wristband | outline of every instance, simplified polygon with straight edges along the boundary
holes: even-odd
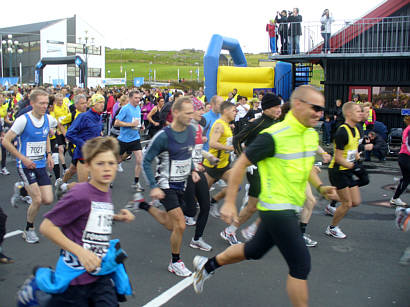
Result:
[[[328,154],[327,152],[322,152],[321,155]]]
[[[321,184],[316,188],[319,193],[321,194],[320,189],[323,185],[324,186],[323,182],[322,184]]]

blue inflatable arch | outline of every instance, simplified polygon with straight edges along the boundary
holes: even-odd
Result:
[[[213,96],[217,94],[217,74],[219,63],[219,57],[222,49],[228,50],[232,58],[234,65],[240,67],[247,67],[247,61],[238,41],[232,38],[224,37],[218,34],[212,35],[207,51],[204,56],[205,95],[209,101]]]

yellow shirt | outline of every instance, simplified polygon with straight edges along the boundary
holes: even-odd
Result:
[[[228,151],[222,150],[218,150],[214,148],[210,147],[209,149],[209,153],[216,157],[220,159],[219,163],[215,166],[213,166],[206,158],[202,164],[210,168],[223,168],[229,165],[230,152]],[[218,142],[224,145],[232,145],[232,131],[228,123],[221,119],[217,119],[214,123],[211,128],[210,135],[212,135],[214,129],[216,124],[218,123],[222,124],[222,125],[224,129],[223,133],[219,139]]]

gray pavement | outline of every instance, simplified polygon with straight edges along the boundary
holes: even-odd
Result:
[[[388,161],[384,164],[370,163],[370,185],[362,189],[363,205],[351,210],[341,224],[341,229],[349,236],[343,241],[324,236],[324,231],[331,218],[323,214],[323,208],[328,203],[324,200],[319,200],[307,229],[311,237],[319,242],[318,246],[310,249],[312,260],[312,270],[309,278],[310,306],[328,306],[332,307],[345,306],[396,306],[405,307],[410,305],[410,267],[399,266],[398,261],[402,252],[410,243],[410,234],[400,232],[394,228],[394,209],[388,207],[388,202],[393,192],[382,188],[394,183],[393,176],[400,176],[396,161]],[[194,293],[192,286],[188,287],[169,301],[166,306],[290,306],[285,289],[286,285],[287,265],[275,247],[260,261],[249,261],[221,268],[205,285],[204,291],[200,296]],[[115,223],[113,238],[120,238],[123,246],[129,256],[126,265],[136,295],[120,306],[142,306],[183,280],[167,271],[167,266],[170,260],[169,233],[146,212],[139,212],[132,224]],[[40,243],[33,245],[26,244],[19,235],[5,240],[4,247],[6,254],[14,258],[16,263],[8,265],[0,265],[0,307],[15,306],[15,293],[34,265],[55,266],[59,249],[45,238],[40,236]],[[226,248],[228,244],[219,237],[219,233],[225,226],[222,221],[210,217],[203,238],[215,248],[210,252],[199,252],[187,246],[194,232],[194,227],[188,227],[184,237],[181,255],[187,266],[192,270],[192,259],[197,254],[212,256]],[[0,177],[0,204],[8,215],[7,231],[24,230],[26,207],[22,204],[16,209],[12,208],[9,201],[13,185],[17,178],[14,161],[7,164],[12,175]],[[134,160],[123,163],[125,173],[119,173],[114,183],[113,200],[116,209],[122,208],[132,195],[131,183]],[[327,172],[325,167],[320,175],[327,183]],[[409,194],[404,194],[402,200],[410,202]],[[49,209],[42,208],[40,217]],[[243,198],[243,188],[237,203]],[[36,224],[38,227],[42,218],[37,218]]]

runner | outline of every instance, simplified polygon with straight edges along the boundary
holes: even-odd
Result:
[[[355,207],[359,205],[361,201],[360,193],[357,181],[353,177],[353,171],[355,164],[360,158],[358,150],[360,135],[359,131],[355,125],[360,122],[362,115],[360,106],[353,102],[348,102],[343,105],[343,114],[346,122],[337,129],[334,140],[334,155],[329,166],[329,180],[337,189],[341,204],[336,210],[333,217],[332,222],[325,231],[325,234],[335,238],[342,239],[347,238],[338,225],[347,213],[351,207]]]
[[[206,158],[203,163],[205,169],[209,189],[216,182],[222,178],[227,183],[230,172],[230,154],[234,149],[232,145],[232,131],[229,123],[233,121],[235,117],[236,111],[235,105],[226,101],[220,107],[221,117],[215,121],[211,128],[209,136],[209,153],[221,160],[216,165],[212,165]],[[225,187],[222,190],[211,198],[211,209],[210,214],[215,217],[219,217],[219,212],[217,202],[225,197]],[[234,234],[226,233],[223,230],[220,235],[223,239],[228,241],[231,244],[237,244],[238,242]]]
[[[161,121],[160,118],[160,114],[164,105],[164,98],[161,97],[158,101],[157,105],[151,110],[147,116],[147,120],[150,122],[149,129],[149,137],[150,139],[160,130],[165,126],[165,121]]]
[[[115,179],[119,147],[117,141],[110,137],[98,137],[86,142],[83,147],[84,161],[90,171],[91,178],[89,182],[85,182],[78,184],[62,199],[56,205],[52,210],[45,214],[45,218],[40,227],[41,233],[61,248],[61,253],[72,263],[77,262],[76,270],[83,269],[87,271],[71,281],[70,286],[62,293],[53,294],[47,306],[90,306],[118,306],[116,292],[110,275],[97,276],[88,274],[101,267],[101,260],[108,251],[110,237],[112,232],[112,221],[119,221],[130,222],[135,218],[127,209],[121,209],[119,213],[115,215],[110,192],[110,183]]]
[[[120,134],[117,139],[118,139],[120,146],[120,159],[119,168],[121,164],[130,154],[134,153],[136,164],[134,171],[134,184],[131,186],[138,192],[145,191],[139,182],[139,177],[141,172],[142,154],[142,149],[140,139],[139,129],[144,129],[143,125],[141,125],[141,110],[139,105],[141,100],[141,92],[131,91],[129,94],[129,103],[123,107],[121,109],[115,120],[114,126],[120,127]]]
[[[34,228],[34,222],[41,205],[48,205],[52,203],[53,197],[51,182],[46,170],[46,166],[51,170],[53,166],[49,136],[50,127],[55,127],[56,123],[51,116],[46,115],[49,99],[48,93],[39,89],[31,91],[30,100],[33,110],[17,118],[13,125],[3,138],[3,146],[13,155],[17,158],[17,168],[19,175],[23,181],[28,194],[32,198],[32,202],[27,211],[27,221],[23,237],[27,243],[37,243],[39,240]],[[19,139],[19,149],[17,150],[12,143],[17,136]]]
[[[235,153],[239,156],[243,151],[242,143],[245,147],[248,147],[261,131],[269,127],[278,121],[281,111],[280,101],[277,96],[271,93],[266,93],[262,99],[262,107],[263,111],[262,116],[245,126],[238,134],[233,137],[233,145],[235,149]],[[257,210],[256,206],[258,201],[258,197],[260,192],[260,179],[258,170],[256,166],[253,165],[248,168],[246,175],[249,186],[247,189],[248,195],[248,200],[246,205],[242,209],[239,214],[238,220],[234,222],[224,230],[224,236],[229,238],[228,234],[236,235],[236,230],[250,218]],[[250,227],[246,228],[241,232],[245,239],[247,240],[251,239],[256,231],[258,225],[253,223]]]
[[[171,125],[166,127],[155,135],[144,156],[143,165],[143,169],[149,183],[151,190],[150,195],[152,199],[161,201],[166,210],[166,212],[142,202],[139,204],[139,208],[145,210],[149,213],[161,224],[172,233],[170,238],[172,259],[168,267],[169,271],[179,276],[188,276],[193,273],[186,268],[180,257],[180,250],[183,234],[186,227],[184,215],[181,209],[183,202],[183,196],[188,176],[192,173],[192,179],[194,183],[199,181],[200,177],[194,169],[192,161],[192,151],[195,144],[195,128],[190,124],[193,117],[193,107],[189,97],[180,97],[173,104],[172,109],[173,121]],[[155,176],[152,170],[152,164],[155,158],[157,158],[157,173]]]
[[[291,303],[295,306],[308,306],[308,298],[307,277],[310,270],[310,255],[302,237],[298,223],[297,212],[301,211],[305,198],[305,189],[308,180],[323,195],[327,197],[336,197],[335,188],[323,185],[316,173],[312,170],[315,152],[318,145],[318,136],[314,128],[323,114],[324,106],[324,96],[313,87],[304,85],[297,88],[291,95],[291,111],[286,115],[285,120],[262,131],[235,163],[230,178],[225,202],[221,210],[221,216],[228,224],[237,219],[237,211],[235,203],[239,185],[241,184],[246,168],[257,163],[261,181],[261,189],[258,206],[262,220],[254,237],[245,244],[239,244],[229,247],[225,251],[210,259],[200,256],[194,257],[194,288],[197,293],[202,293],[204,283],[214,272],[217,268],[223,265],[240,262],[246,259],[259,259],[276,244],[289,265],[289,273],[287,281],[287,290]]]
[[[206,151],[210,150],[209,149],[209,140],[211,128],[215,121],[220,118],[221,114],[220,109],[221,104],[224,102],[223,98],[215,95],[211,98],[210,102],[211,110],[210,110],[202,116],[206,120],[205,126],[203,130],[204,135],[206,136],[207,140],[204,144],[203,149]]]
[[[99,94],[94,94],[91,98],[90,108],[87,112],[79,114],[78,116],[69,128],[66,135],[67,139],[73,143],[77,147],[75,147],[72,159],[73,164],[77,167],[77,176],[78,182],[87,182],[89,173],[87,167],[85,166],[81,148],[87,140],[100,136],[103,128],[101,118],[101,113],[103,112],[105,100],[103,96]],[[69,184],[63,182],[63,180],[57,180],[55,184],[56,189],[55,193],[58,200],[62,195],[75,185],[76,181]]]
[[[56,93],[54,101],[54,113],[57,120],[59,124],[57,131],[56,136],[58,147],[59,161],[63,168],[63,173],[67,169],[65,161],[65,155],[67,143],[65,137],[67,128],[69,123],[71,123],[71,116],[68,105],[63,101],[65,97],[60,93]]]

